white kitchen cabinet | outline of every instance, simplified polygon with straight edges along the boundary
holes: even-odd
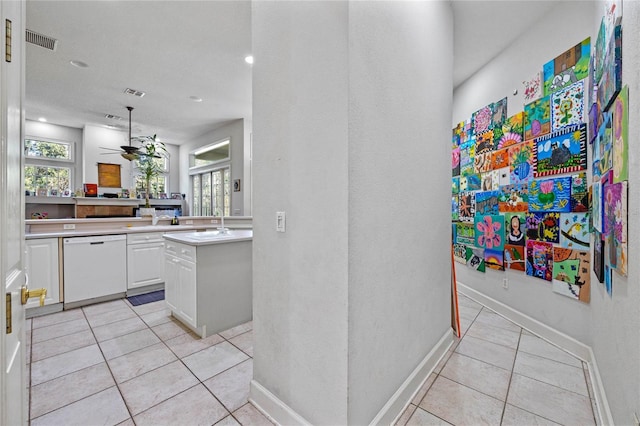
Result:
[[[162,284],[165,280],[164,249],[164,241],[162,233],[140,233],[127,235],[127,289],[132,289],[157,284]]]
[[[195,260],[195,248],[184,245],[170,242],[166,244],[165,261],[165,298],[167,305],[178,318],[195,328],[197,327],[196,318],[197,311],[196,300],[196,281],[197,277]]]
[[[58,238],[46,238],[42,239],[34,239],[26,240],[26,272],[28,275],[28,288],[33,289],[45,288],[47,292],[45,299],[45,305],[48,305],[61,302],[60,297],[60,278],[59,255],[59,245]],[[39,298],[30,298],[26,304],[26,308],[33,308],[39,306]]]
[[[164,261],[165,263],[164,267],[165,271],[165,300],[168,308],[172,311],[178,311],[177,307],[178,303],[177,298],[177,290],[179,278],[179,265],[180,259],[172,255],[165,253]],[[168,244],[166,248],[170,248]]]

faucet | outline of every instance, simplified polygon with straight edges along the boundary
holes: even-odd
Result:
[[[153,216],[152,217],[152,225],[157,225],[159,219],[156,213],[154,212]]]
[[[229,230],[228,229],[224,227],[224,216],[222,213],[220,217],[221,219],[221,226],[217,228],[219,234],[225,235],[227,234]]]

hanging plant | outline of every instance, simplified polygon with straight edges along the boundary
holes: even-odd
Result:
[[[145,181],[145,207],[149,209],[150,205],[149,200],[152,180],[164,172],[163,164],[157,160],[169,157],[165,144],[157,140],[157,135],[151,136],[139,136],[132,139],[141,145],[138,152],[136,162],[137,167]]]

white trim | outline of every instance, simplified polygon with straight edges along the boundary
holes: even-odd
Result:
[[[590,377],[597,407],[597,415],[599,419],[599,424],[612,425],[613,419],[595,357],[591,347],[531,317],[473,289],[458,281],[458,291],[464,295],[489,308],[510,321],[535,334],[541,338],[580,359],[588,364]]]
[[[278,425],[299,425],[310,426],[310,423],[277,397],[255,380],[251,380],[249,401],[269,419]]]
[[[370,423],[370,425],[380,425],[395,424],[404,411],[409,405],[440,361],[446,355],[454,340],[452,328],[447,327],[447,330],[438,342],[424,358],[402,384],[382,408]]]

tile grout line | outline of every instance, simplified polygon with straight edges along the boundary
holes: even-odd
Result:
[[[517,359],[519,344],[520,344],[520,340],[522,336],[522,328],[520,328],[520,332],[518,338],[518,342],[516,346],[516,350],[514,358],[511,369],[511,372],[509,378],[509,382],[507,388],[507,392],[506,394],[500,421],[500,424],[502,424],[504,420],[504,416],[508,399],[509,393],[511,389],[511,385],[514,373],[515,364]]]

